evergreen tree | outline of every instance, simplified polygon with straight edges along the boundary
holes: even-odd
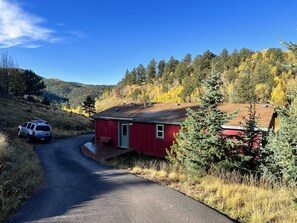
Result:
[[[186,54],[186,55],[183,60],[189,67],[192,61],[192,59],[191,54]]]
[[[44,96],[42,100],[42,104],[49,105],[51,104],[51,102],[49,98],[45,96]]]
[[[158,67],[158,73],[157,75],[160,79],[163,75],[165,66],[166,66],[166,64],[165,60],[161,60],[160,62],[159,60]]]
[[[11,77],[10,86],[9,88],[11,93],[16,96],[23,96],[25,92],[26,89],[25,78],[24,74],[17,69],[11,69]]]
[[[200,84],[196,82],[197,80],[192,77],[185,77],[183,80],[183,89],[180,96],[182,97],[183,101],[187,102],[191,102],[190,97],[190,96],[193,92],[199,85]]]
[[[236,79],[235,86],[235,101],[238,103],[245,103],[248,101],[251,94],[254,96],[255,94],[255,90],[254,85],[251,81],[248,76],[248,74],[244,73],[240,78]]]
[[[208,73],[209,73],[210,70],[212,65],[211,61],[217,56],[209,50],[207,50],[207,52],[206,50],[202,56],[201,55],[200,67],[200,71],[204,71]]]
[[[250,58],[251,58],[252,54],[254,53],[253,51],[246,48],[242,48],[239,53],[239,57],[241,58],[241,61],[245,61]]]
[[[272,132],[268,137],[268,143],[263,152],[262,159],[262,168],[264,172],[273,178],[278,181],[283,180],[290,183],[297,183],[297,125],[297,110],[294,106],[290,106],[287,108],[281,108],[277,111],[280,118],[280,123],[279,130],[274,133]]]
[[[229,68],[233,69],[239,66],[241,59],[239,54],[237,50],[235,49],[229,57],[228,66]]]
[[[279,66],[284,62],[284,58],[282,50],[279,48],[271,48],[266,51],[266,58],[269,58],[269,63],[270,63],[274,66]]]
[[[122,81],[122,83],[124,86],[128,85],[132,85],[136,84],[136,72],[135,68],[130,72],[129,72],[128,68],[125,73],[125,75]]]
[[[129,77],[129,81],[130,85],[135,85],[136,83],[137,77],[137,73],[135,68],[130,72]]]
[[[271,69],[267,63],[263,62],[258,62],[255,67],[255,69],[253,75],[254,83],[255,85],[260,83],[264,83],[268,85],[271,93],[271,91],[275,84],[274,79],[274,78],[271,74]]]
[[[175,70],[174,75],[173,75],[175,79],[177,79],[180,84],[184,78],[190,75],[190,69],[188,65],[183,61],[181,61],[177,66]]]
[[[121,84],[125,85],[123,86],[130,85],[129,81],[129,77],[130,73],[128,69],[127,68],[124,76],[125,77],[121,80]]]
[[[177,65],[174,74],[174,78],[176,78],[181,84],[182,80],[189,76],[192,72],[192,69],[190,65],[191,61],[191,57],[190,54],[187,54],[183,60]]]
[[[177,66],[179,62],[178,60],[174,59],[175,58],[171,56],[169,60],[166,64],[164,68],[163,78],[163,82],[165,82],[167,84],[171,83],[171,82],[173,79],[173,75]]]
[[[226,62],[228,59],[228,50],[224,48],[221,52],[220,55],[221,60],[224,62]]]
[[[95,99],[93,97],[89,96],[87,96],[85,100],[84,100],[82,104],[83,108],[83,110],[87,113],[88,113],[89,116],[91,116],[91,114],[95,113]]]
[[[25,83],[26,87],[25,90],[25,94],[28,95],[28,100],[33,100],[33,97],[31,97],[35,95],[37,96],[42,94],[42,90],[46,88],[46,87],[40,76],[36,75],[33,71],[29,70],[25,70],[24,73]]]
[[[231,169],[239,170],[242,173],[247,173],[251,171],[256,172],[260,166],[261,144],[265,140],[264,136],[257,128],[257,119],[259,118],[256,113],[256,108],[254,103],[251,100],[248,109],[248,116],[243,118],[243,122],[238,123],[243,127],[243,133],[237,135],[237,141],[234,141],[234,145],[232,152],[233,156],[232,157],[232,161],[229,165]]]
[[[198,83],[204,81],[207,77],[207,75],[211,72],[211,68],[213,64],[213,59],[217,56],[214,54],[209,50],[206,50],[202,56],[199,55],[194,59],[193,64],[193,73]]]
[[[220,87],[222,84],[220,73],[212,71],[209,79],[206,80],[205,84],[206,90],[204,95],[200,99],[201,103],[200,108],[196,111],[189,109],[187,111],[187,117],[182,126],[180,132],[176,134],[176,141],[173,145],[170,150],[167,151],[169,160],[176,164],[180,164],[185,168],[187,172],[193,175],[202,174],[209,170],[212,167],[217,167],[227,159],[227,152],[225,151],[226,145],[226,139],[222,135],[222,125],[228,120],[228,116],[220,111],[218,108],[219,103],[223,102],[223,96],[220,91]]]
[[[193,76],[195,79],[197,83],[201,83],[205,78],[204,72],[203,74],[201,71],[201,55],[199,55],[195,57],[192,63],[193,75]]]
[[[291,92],[288,96],[290,102],[292,102],[285,107],[279,107],[277,110],[278,115],[280,118],[280,123],[279,128],[277,132],[273,132],[269,135],[268,140],[267,146],[263,149],[262,160],[262,168],[263,172],[278,181],[283,180],[290,184],[296,186],[297,182],[297,118],[297,108],[296,104],[297,92],[297,86],[291,89]],[[297,45],[292,43],[284,43],[287,45],[288,49],[292,51],[296,58],[297,56]],[[291,64],[287,67],[295,68],[296,64]]]
[[[142,82],[143,84],[146,80],[146,70],[142,64],[139,64],[139,65],[136,70],[137,74],[137,80],[136,82],[139,86]]]
[[[147,68],[147,80],[150,84],[151,83],[155,80],[156,76],[156,64],[157,64],[155,60],[153,58],[148,65]]]

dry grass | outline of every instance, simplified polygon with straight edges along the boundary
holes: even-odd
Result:
[[[25,144],[21,141],[17,140],[13,143],[7,136],[0,132],[0,222],[2,222],[12,211],[18,207],[21,203],[39,184],[42,178],[42,172],[38,157],[33,150],[32,145]]]
[[[237,173],[210,173],[209,175],[199,178],[188,177],[181,168],[174,168],[165,161],[146,158],[136,156],[132,157],[131,156],[125,156],[108,161],[107,164],[129,170],[130,172],[175,189],[180,191],[191,197],[200,201],[224,213],[232,218],[241,222],[257,223],[276,222],[288,222],[292,223],[297,222],[297,210],[290,198],[289,193],[297,194],[297,189],[289,189],[284,186],[280,186],[274,187],[269,180],[250,175],[242,177]]]
[[[0,98],[0,131],[0,145],[0,222],[2,222],[13,210],[17,208],[20,204],[39,184],[42,177],[42,173],[38,157],[33,150],[32,145],[26,144],[24,140],[16,138],[17,126],[31,119],[40,118],[48,121],[51,125],[53,129],[54,138],[60,137],[71,136],[80,134],[89,133],[92,131],[93,127],[91,119],[85,116],[75,114],[63,111],[57,108],[52,107],[36,103],[32,103],[14,98]],[[5,136],[2,132],[6,132],[10,137]]]
[[[15,131],[16,132],[18,125],[19,125],[31,119],[40,118],[46,120],[52,125],[54,137],[60,137],[71,136],[81,134],[90,133],[93,128],[92,120],[88,117],[60,110],[60,109],[45,105],[37,103],[33,103],[13,98],[8,99],[6,98],[0,98],[0,128],[3,128]]]

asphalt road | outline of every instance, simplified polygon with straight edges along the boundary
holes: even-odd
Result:
[[[54,140],[49,144],[36,144],[35,149],[39,156],[45,173],[42,185],[40,187],[7,222],[94,222],[119,223],[142,222],[164,223],[168,222],[181,223],[193,222],[198,223],[221,223],[234,222],[225,216],[206,206],[176,191],[130,174],[124,171],[111,169],[111,168],[97,163],[81,154],[79,146],[88,141],[91,136],[80,136],[63,139]]]

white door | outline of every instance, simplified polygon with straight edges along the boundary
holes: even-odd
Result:
[[[128,123],[120,123],[119,128],[120,128],[119,135],[120,135],[119,140],[119,147],[126,148],[130,147],[129,146],[129,128]]]

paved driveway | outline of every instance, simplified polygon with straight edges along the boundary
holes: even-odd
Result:
[[[15,215],[10,218],[7,222],[105,222],[109,223],[130,222],[160,222],[164,223],[169,222],[223,223],[232,221],[226,217],[202,204],[175,191],[130,174],[124,171],[114,170],[109,167],[101,165],[90,159],[83,156],[80,152],[79,146],[88,141],[91,136],[80,136],[63,139],[54,140],[49,144],[39,144],[34,147],[41,160],[45,173],[43,182],[41,186],[24,204]]]

